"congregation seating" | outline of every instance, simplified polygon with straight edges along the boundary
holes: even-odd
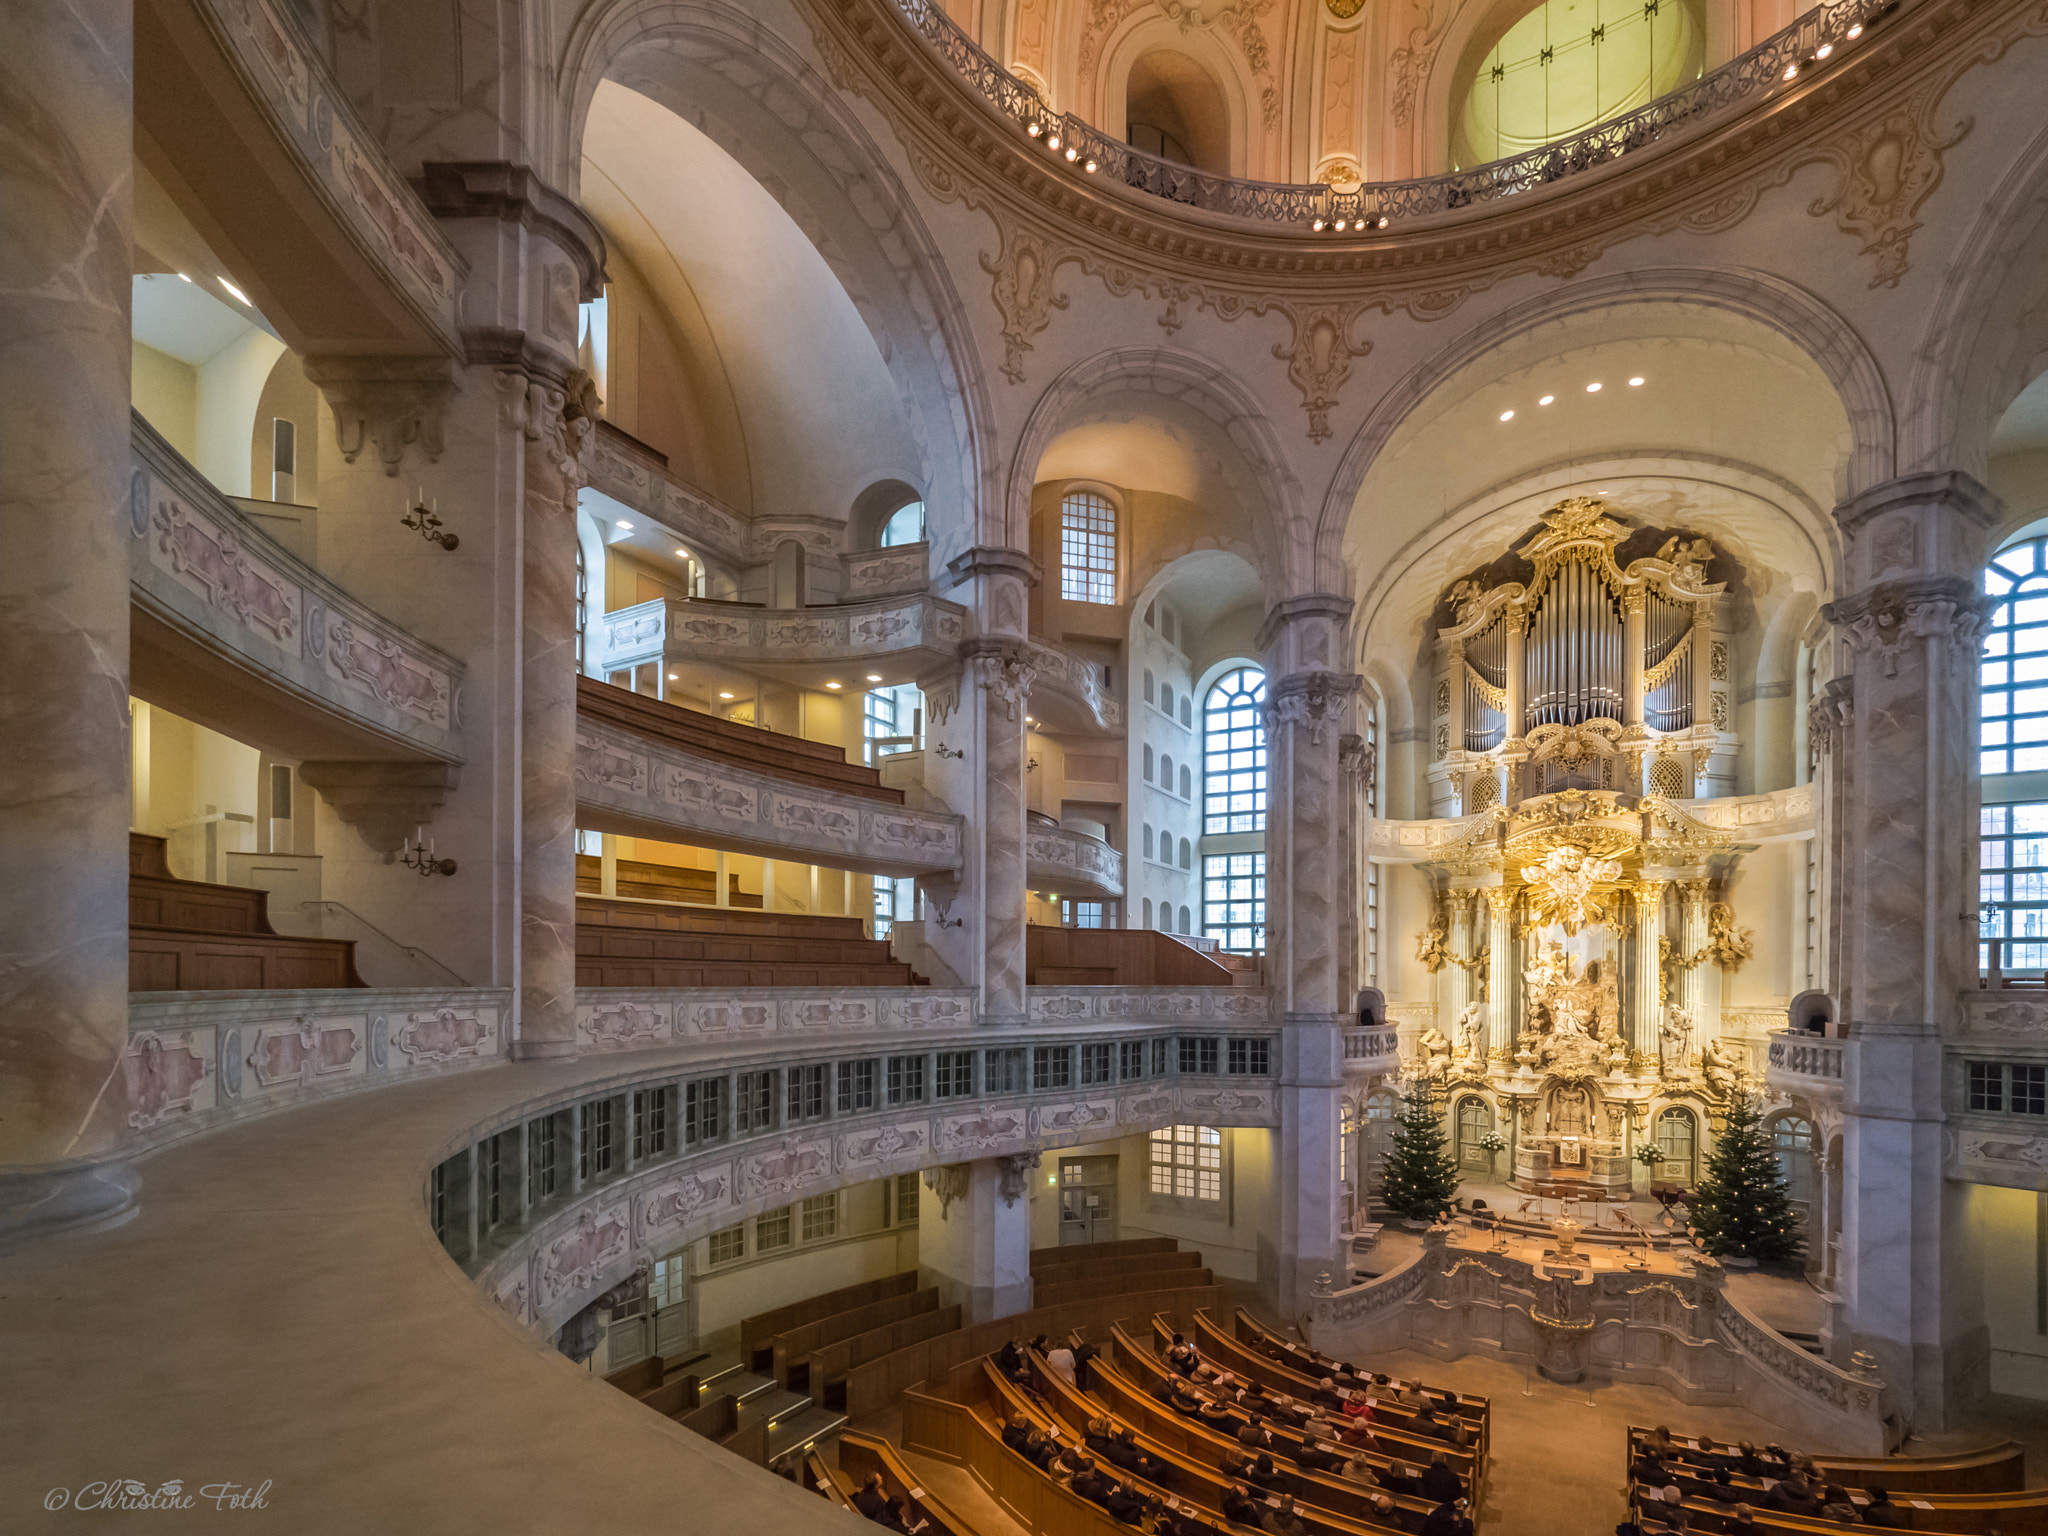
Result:
[[[614,864],[616,897],[631,899],[714,906],[717,900],[715,871],[639,860],[617,859]],[[602,857],[580,853],[576,857],[576,890],[580,897],[602,895]],[[761,909],[762,895],[740,891],[738,874],[728,874],[728,907]]]
[[[576,983],[580,987],[683,988],[798,986],[901,987],[927,984],[907,964],[892,959],[887,941],[867,938],[861,918],[684,906],[578,895]]]
[[[773,1367],[776,1337],[800,1327],[892,1297],[907,1295],[917,1290],[917,1271],[909,1270],[844,1287],[742,1319],[739,1325],[741,1361],[748,1370],[765,1371]]]
[[[1327,1360],[1308,1348],[1273,1334],[1241,1307],[1234,1314],[1235,1335],[1226,1334],[1206,1315],[1196,1316],[1197,1341],[1202,1353],[1230,1370],[1239,1371],[1266,1386],[1298,1396],[1331,1379],[1343,1386],[1341,1363]],[[1483,1452],[1487,1443],[1490,1410],[1487,1398],[1417,1382],[1391,1382],[1418,1391],[1442,1415],[1453,1402],[1476,1447]],[[1399,1423],[1414,1418],[1414,1405],[1386,1400],[1376,1410],[1381,1419]]]
[[[611,725],[704,758],[813,787],[896,805],[905,803],[904,791],[883,786],[879,770],[848,761],[843,748],[745,724],[736,723],[587,677],[578,677],[578,718]]]
[[[879,1476],[885,1497],[903,1500],[909,1526],[922,1520],[925,1528],[919,1536],[978,1536],[977,1531],[923,1485],[895,1447],[885,1438],[851,1430],[840,1438],[835,1485],[851,1509],[853,1496],[869,1475]]]
[[[1486,1482],[1486,1455],[1483,1436],[1463,1448],[1413,1428],[1414,1415],[1385,1400],[1375,1400],[1370,1426],[1374,1443],[1351,1449],[1377,1471],[1395,1462],[1419,1471],[1440,1454],[1477,1503]],[[1122,1326],[1113,1330],[1114,1364],[1104,1373],[1105,1391],[1123,1401],[1128,1411],[1136,1412],[1142,1400],[1147,1414],[1169,1413],[1161,1395],[1170,1375],[1160,1356],[1174,1329],[1170,1320],[1154,1318],[1154,1337],[1161,1341],[1159,1350],[1149,1350]],[[1221,1413],[1208,1420],[1180,1420],[1218,1432],[1232,1447],[1250,1415],[1234,1405],[1221,1405]],[[1299,1445],[1302,1436],[1281,1426],[1268,1425],[1275,1440]],[[1205,1364],[1218,1364],[1202,1350]]]
[[[686,1371],[669,1371],[662,1357],[655,1355],[605,1375],[605,1381],[665,1416],[680,1421],[699,1406],[700,1382],[696,1374]]]
[[[2048,1536],[2048,1488],[2025,1489],[2023,1448],[2011,1442],[1960,1455],[1865,1458],[1802,1457],[1774,1446],[1747,1453],[1738,1445],[1673,1435],[1667,1450],[1651,1458],[1657,1432],[1632,1425],[1626,1436],[1630,1504],[1644,1532],[1670,1530],[1675,1513],[1687,1529],[1717,1534],[1755,1529],[1776,1533],[1808,1533],[1840,1530],[1845,1523],[1946,1533],[2002,1532],[2004,1536]],[[1840,1521],[1833,1511],[1846,1503],[1856,1520]],[[1879,1505],[1889,1505],[1889,1511],[1872,1518]],[[1754,1527],[1740,1524],[1744,1511]]]
[[[131,992],[356,988],[366,985],[356,970],[353,941],[278,935],[269,922],[266,890],[179,879],[168,868],[167,839],[131,832],[129,844],[129,963]]]
[[[1026,928],[1026,983],[1035,986],[1235,986],[1235,972],[1227,965],[1166,934],[1143,928],[1093,929],[1031,925]]]

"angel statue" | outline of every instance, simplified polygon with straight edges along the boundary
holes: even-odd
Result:
[[[1439,972],[1450,957],[1448,922],[1439,910],[1433,913],[1428,924],[1419,936],[1418,958],[1429,973]]]
[[[1484,1004],[1475,1001],[1469,1003],[1462,1009],[1454,1023],[1454,1031],[1457,1043],[1457,1060],[1461,1063],[1478,1063],[1485,1057],[1484,1040],[1486,1025]]]
[[[1665,1077],[1689,1077],[1695,1024],[1691,1012],[1679,1004],[1673,1003],[1666,1006],[1660,1031],[1662,1046],[1662,1066]]]
[[[1702,1074],[1711,1093],[1717,1097],[1727,1097],[1737,1091],[1745,1071],[1745,1064],[1732,1047],[1717,1037],[1707,1043],[1702,1054]]]

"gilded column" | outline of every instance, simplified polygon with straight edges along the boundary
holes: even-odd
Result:
[[[1511,748],[1504,755],[1504,781],[1502,787],[1502,804],[1512,806],[1523,797],[1522,777],[1524,766],[1519,746],[1526,733],[1526,635],[1529,618],[1527,611],[1517,604],[1506,609],[1507,643],[1504,683],[1505,744]]]
[[[1446,892],[1445,898],[1449,927],[1449,947],[1453,960],[1446,968],[1445,1004],[1439,1015],[1439,1027],[1447,1031],[1474,996],[1474,974],[1468,964],[1475,954],[1474,925],[1473,920],[1476,892],[1469,889],[1453,889]]]
[[[110,1219],[133,1204],[136,1175],[119,1157],[126,1132],[129,580],[129,544],[148,533],[149,506],[130,500],[130,276],[133,145],[131,6],[123,0],[78,0],[78,4],[0,6],[0,60],[11,136],[0,164],[0,205],[8,209],[0,255],[0,643],[9,668],[0,715],[0,834],[7,874],[0,918],[0,1237]]]
[[[1623,597],[1623,739],[1629,766],[1628,792],[1641,794],[1646,780],[1645,690],[1643,683],[1647,592],[1639,585],[1628,588]]]
[[[1663,898],[1669,881],[1648,878],[1637,880],[1630,890],[1635,904],[1634,940],[1635,952],[1630,1045],[1636,1050],[1655,1057],[1663,1015],[1661,944],[1663,936]]]
[[[1710,882],[1696,879],[1681,883],[1681,920],[1676,950],[1691,963],[1681,971],[1678,983],[1678,1001],[1692,1021],[1692,1048],[1696,1053],[1704,1042],[1707,1021],[1705,1017],[1706,989],[1706,959],[1699,959],[1707,944]]]

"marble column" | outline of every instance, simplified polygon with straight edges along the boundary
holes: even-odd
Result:
[[[1490,961],[1487,984],[1488,1051],[1514,1052],[1518,1031],[1513,1004],[1513,993],[1518,971],[1514,949],[1513,926],[1514,892],[1496,884],[1479,892],[1487,909]]]
[[[1336,991],[1342,1008],[1355,1011],[1359,991],[1370,983],[1371,961],[1366,914],[1370,876],[1370,849],[1372,822],[1368,792],[1375,766],[1374,748],[1359,735],[1347,734],[1340,739],[1339,756],[1342,790],[1339,802],[1343,884],[1338,907],[1340,972]]]
[[[1439,1010],[1438,1027],[1448,1033],[1465,1006],[1472,1000],[1475,992],[1475,972],[1465,963],[1473,959],[1476,948],[1474,913],[1477,891],[1455,887],[1445,893],[1449,949],[1453,958],[1444,971],[1444,1004]]]
[[[1634,983],[1629,1031],[1631,1048],[1654,1057],[1658,1053],[1663,1010],[1660,948],[1663,935],[1663,900],[1669,881],[1643,877],[1630,888],[1634,904]]]
[[[128,545],[147,531],[148,506],[130,503],[130,269],[133,143],[131,7],[123,0],[81,0],[69,6],[0,6],[0,60],[12,132],[0,165],[0,205],[8,210],[0,252],[0,646],[9,670],[0,702],[0,838],[8,877],[0,894],[0,1239],[117,1219],[134,1205],[137,1177],[120,1156],[126,1129],[128,736]]]
[[[1961,1026],[1961,990],[1975,983],[1974,908],[1976,784],[1975,704],[1982,618],[1981,560],[2000,508],[1987,490],[1963,472],[1914,474],[1871,489],[1835,509],[1845,540],[1843,595],[1821,610],[1839,643],[1822,726],[1830,763],[1826,825],[1835,880],[1828,984],[1845,1025],[1841,1288],[1850,1347],[1875,1355],[1903,1419],[1942,1428],[1988,1389],[1988,1338],[1959,1188],[1943,1179],[1942,1036]]]
[[[1692,1021],[1692,1050],[1697,1053],[1707,1037],[1707,987],[1709,958],[1699,958],[1707,945],[1710,884],[1702,878],[1681,882],[1681,918],[1677,948],[1683,958],[1692,962],[1680,972],[1678,1001]]]
[[[1334,898],[1344,889],[1337,822],[1342,791],[1338,744],[1350,727],[1363,679],[1335,669],[1345,657],[1348,600],[1312,594],[1281,604],[1270,613],[1260,635],[1266,663],[1269,806],[1266,837],[1266,972],[1270,1005],[1284,1021],[1277,1158],[1281,1199],[1272,1290],[1283,1316],[1304,1308],[1321,1273],[1341,1274],[1337,1137],[1341,1126],[1342,1026],[1351,1000],[1340,996],[1340,922]]]
[[[928,787],[966,817],[969,830],[966,857],[958,882],[925,882],[938,913],[926,926],[927,937],[948,965],[978,989],[984,1021],[1015,1024],[1025,1018],[1027,892],[1025,859],[1026,717],[1036,666],[1026,632],[1028,591],[1039,577],[1035,563],[1016,549],[974,548],[948,566],[959,588],[953,596],[975,610],[983,632],[963,644],[958,679],[928,692],[934,734],[964,756],[929,758]]]
[[[920,1284],[938,1287],[944,1305],[961,1304],[967,1324],[983,1323],[1029,1310],[1033,1302],[1030,1268],[1030,1182],[1040,1162],[1038,1153],[1027,1152],[932,1168],[923,1173],[918,1222]]]

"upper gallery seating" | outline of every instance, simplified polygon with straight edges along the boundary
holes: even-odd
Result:
[[[1761,1449],[1631,1427],[1627,1436],[1629,1496],[1647,1531],[1667,1528],[1680,1518],[1689,1529],[1711,1533],[1733,1531],[1742,1508],[1762,1530],[1788,1533],[1839,1530],[1844,1523],[1954,1533],[2001,1532],[2006,1536],[2041,1536],[2048,1531],[2048,1489],[2024,1489],[2023,1448],[2011,1442],[1964,1454],[1870,1458],[1807,1457],[1772,1445]],[[1853,1511],[1853,1521],[1836,1518]]]
[[[615,896],[622,898],[714,906],[716,902],[716,871],[620,858],[615,864]],[[579,895],[599,895],[602,891],[602,858],[580,853],[576,857],[576,889]],[[727,899],[729,907],[760,909],[763,896],[740,891],[738,874],[729,875]]]
[[[722,908],[657,905],[631,899],[578,896],[576,982],[579,987],[675,988],[800,986],[899,987],[928,984],[906,964],[891,959],[887,941],[867,939],[861,918]]]
[[[1235,980],[1231,968],[1166,934],[1146,929],[1090,929],[1033,925],[1026,928],[1026,983],[1035,986],[1233,986]]]
[[[258,889],[184,880],[169,872],[166,839],[130,832],[129,951],[130,991],[311,989],[365,986],[355,967],[354,941],[291,937],[277,934],[267,919],[268,892]]]
[[[816,787],[892,804],[905,803],[904,791],[883,787],[879,770],[848,762],[843,748],[752,726],[728,721],[586,677],[578,677],[578,718],[607,723],[699,756]]]

